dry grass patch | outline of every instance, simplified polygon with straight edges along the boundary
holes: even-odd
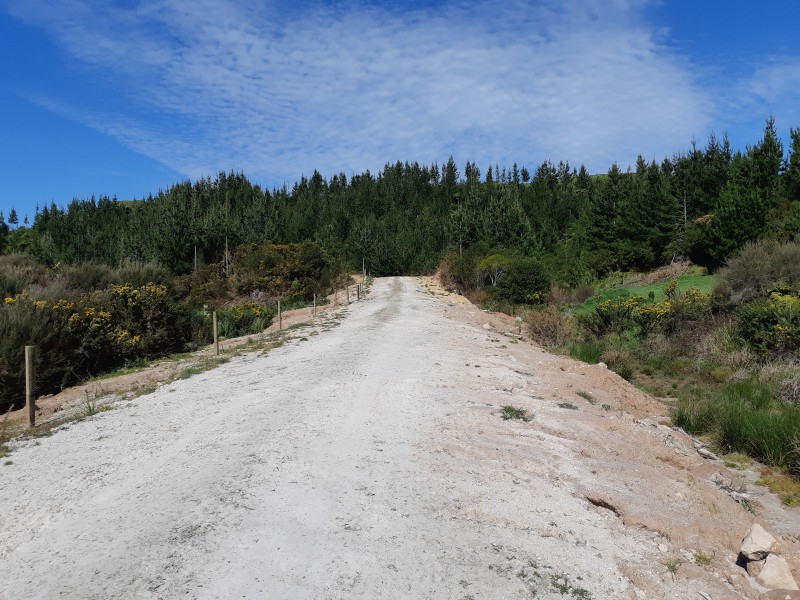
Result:
[[[800,506],[800,481],[786,473],[767,468],[761,469],[761,476],[755,484],[767,487],[772,493],[776,494],[785,505],[790,506]]]

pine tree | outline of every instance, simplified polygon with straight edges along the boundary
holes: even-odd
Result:
[[[11,225],[17,225],[19,221],[18,216],[16,210],[12,207],[8,217],[8,223]]]
[[[783,176],[783,182],[786,197],[791,201],[800,201],[800,128],[790,128],[790,135],[791,141],[789,158]]]

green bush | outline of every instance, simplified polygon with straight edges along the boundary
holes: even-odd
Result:
[[[146,262],[131,260],[125,260],[111,275],[111,282],[118,284],[130,284],[136,287],[150,283],[170,287],[172,280],[172,276],[168,269],[156,262]]]
[[[331,258],[322,247],[312,242],[278,245],[272,244],[247,244],[237,247],[234,257],[236,288],[239,293],[249,293],[257,291],[264,291],[276,296],[310,300],[314,293],[319,293],[327,288],[333,275]]]
[[[66,289],[83,292],[89,292],[106,288],[112,280],[112,269],[105,264],[93,262],[85,262],[78,265],[65,265],[60,267],[57,272],[59,281],[63,284]]]
[[[551,282],[549,277],[541,263],[533,258],[520,258],[512,261],[505,270],[498,278],[496,283],[497,295],[501,300],[514,304],[539,304],[543,302],[545,295],[550,288]]]
[[[714,301],[719,305],[737,305],[754,300],[768,297],[773,291],[800,292],[800,241],[782,243],[772,240],[761,240],[745,246],[738,256],[729,260],[726,267],[719,272],[714,292]]]
[[[23,397],[23,346],[30,345],[37,346],[37,388],[39,393],[51,393],[85,378],[123,365],[128,362],[159,356],[183,349],[190,336],[189,316],[174,303],[164,286],[148,284],[144,286],[112,286],[108,289],[83,295],[77,300],[67,299],[33,298],[24,293],[14,297],[5,297],[0,310],[0,408],[21,404]]]
[[[443,258],[439,266],[440,278],[445,288],[458,293],[464,294],[468,291],[476,289],[479,283],[478,257],[474,252],[466,251],[461,254],[456,252],[448,252]]]
[[[32,285],[43,285],[47,280],[47,269],[32,257],[25,254],[11,254],[0,257],[0,298],[16,296]]]
[[[218,332],[220,336],[231,338],[260,332],[269,327],[276,312],[274,308],[252,303],[247,303],[229,308],[217,309],[218,319]]]
[[[800,350],[800,297],[776,292],[768,299],[751,302],[740,307],[737,312],[737,332],[753,349],[763,352],[770,352],[778,354],[787,354]]]

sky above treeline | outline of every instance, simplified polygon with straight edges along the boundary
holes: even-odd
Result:
[[[490,164],[527,166],[532,172],[545,159],[586,165],[590,172],[605,172],[614,161],[626,168],[640,154],[658,160],[689,148],[693,138],[703,146],[710,132],[728,133],[734,149],[759,141],[767,115],[773,114],[784,142],[790,127],[800,126],[800,4],[795,0],[753,2],[742,0],[593,0],[508,2],[440,1],[255,2],[244,0],[127,0],[112,2],[81,0],[0,0],[0,153],[0,210],[33,215],[35,206],[103,195],[139,199],[181,180],[235,170],[266,188],[289,185],[316,169],[326,176],[380,170],[387,161],[445,162],[452,154],[460,168],[470,159],[484,172]]]

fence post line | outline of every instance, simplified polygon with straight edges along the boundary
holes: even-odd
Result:
[[[28,423],[31,428],[35,426],[35,373],[34,356],[35,346],[25,346],[24,351],[25,363],[26,399],[26,403],[28,415]]]
[[[279,299],[277,302],[278,314],[279,326],[279,330],[282,330],[282,318],[281,303]]]
[[[213,336],[215,348],[215,354],[219,357],[220,351],[219,346],[218,327],[217,312],[213,310],[212,316],[213,332]]]
[[[356,293],[357,291],[357,301],[360,301],[360,284],[357,284]]]
[[[349,287],[346,287],[345,289],[346,301],[346,305],[350,306],[349,305]]]
[[[313,299],[313,309],[312,316],[316,317],[316,295],[314,292]]]

